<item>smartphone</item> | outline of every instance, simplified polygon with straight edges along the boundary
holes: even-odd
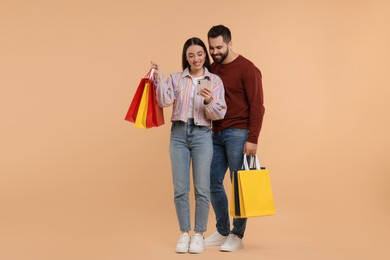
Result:
[[[206,79],[199,79],[197,82],[198,87],[198,91],[199,91],[203,88],[208,88],[209,90],[208,80]]]

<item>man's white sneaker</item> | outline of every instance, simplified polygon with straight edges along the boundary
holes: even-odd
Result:
[[[230,234],[226,240],[220,247],[220,251],[229,252],[235,251],[240,249],[244,247],[242,240],[237,236],[233,234]]]
[[[188,233],[182,233],[176,246],[176,253],[187,253],[189,249],[190,239],[190,237]]]
[[[192,237],[189,249],[189,253],[200,253],[204,251],[204,247],[205,247],[204,243],[204,239],[202,235],[200,234],[194,234]]]
[[[214,232],[214,233],[205,239],[205,245],[208,246],[221,246],[226,240],[228,236],[224,236],[222,235],[217,231]]]

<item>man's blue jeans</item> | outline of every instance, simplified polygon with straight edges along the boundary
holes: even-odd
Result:
[[[170,153],[174,191],[174,201],[180,229],[182,231],[191,231],[190,220],[190,204],[189,200],[190,184],[190,167],[192,164],[192,170],[195,198],[196,203],[195,208],[195,223],[194,232],[205,232],[207,228],[207,224],[210,205],[210,168],[213,152],[212,137],[210,127],[206,126],[195,126],[192,119],[186,123],[182,122],[173,122],[171,127],[170,148]]]
[[[231,128],[219,132],[213,133],[213,147],[214,151],[213,158],[211,165],[211,177],[210,181],[211,201],[216,218],[216,227],[218,232],[222,235],[234,234],[241,238],[243,238],[246,226],[247,219],[245,218],[233,219],[233,229],[230,231],[230,225],[228,201],[223,184],[224,178],[228,168],[230,172],[230,181],[233,172],[241,169],[243,161],[244,146],[248,136],[248,130]]]

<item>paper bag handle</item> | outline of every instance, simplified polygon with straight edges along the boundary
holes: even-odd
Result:
[[[153,80],[154,69],[152,67],[147,74],[146,74],[144,78],[148,78],[149,80]]]
[[[257,155],[251,156],[250,157],[250,161],[249,165],[248,164],[247,160],[247,156],[244,152],[243,159],[243,169],[248,170],[249,170],[249,166],[254,166],[255,169],[260,170],[262,168],[258,159]]]

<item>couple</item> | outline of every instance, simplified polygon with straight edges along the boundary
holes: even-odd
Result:
[[[222,25],[212,26],[208,33],[209,52],[215,63],[211,64],[205,44],[198,38],[191,38],[185,42],[182,54],[182,72],[172,73],[166,80],[158,65],[153,62],[157,98],[159,106],[164,107],[173,105],[171,121],[172,121],[169,150],[170,154],[174,192],[174,201],[181,235],[176,246],[176,253],[201,253],[206,246],[220,246],[221,251],[231,252],[243,248],[242,239],[245,231],[247,218],[233,219],[233,229],[230,228],[228,201],[223,184],[224,177],[228,167],[231,173],[240,169],[242,164],[243,154],[255,155],[264,112],[261,72],[253,63],[242,56],[232,51],[231,33],[229,29]],[[194,235],[190,236],[190,205],[189,201],[190,181],[190,167],[192,163],[192,168],[195,198],[196,202]],[[207,228],[210,200],[216,216],[216,231],[210,236],[205,239],[203,235]],[[203,87],[199,87],[198,81],[206,82]]]

